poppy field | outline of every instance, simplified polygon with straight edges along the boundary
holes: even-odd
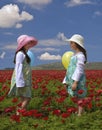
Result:
[[[32,73],[32,98],[27,110],[18,110],[20,114],[21,115],[16,115],[15,112],[17,107],[21,105],[20,101],[19,103],[19,98],[15,97],[8,97],[8,93],[10,88],[10,82],[13,70],[0,70],[0,123],[0,130],[36,130],[58,130],[56,129],[63,130],[101,130],[102,128],[102,70],[87,70],[85,71],[87,80],[86,84],[88,93],[87,92],[87,97],[80,102],[79,103],[75,97],[70,97],[67,92],[65,88],[63,86],[62,82],[65,75],[65,70],[33,70]],[[76,111],[77,113],[77,109],[78,105],[80,105],[84,107],[84,112],[82,116],[78,117]],[[79,94],[82,94],[82,91],[80,89]]]

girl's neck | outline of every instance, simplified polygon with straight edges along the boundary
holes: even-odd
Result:
[[[75,54],[80,53],[78,52],[82,52],[78,49],[76,49],[75,52]]]

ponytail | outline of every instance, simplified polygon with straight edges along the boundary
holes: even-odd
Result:
[[[82,51],[85,57],[85,64],[87,61],[87,54],[85,49],[82,50],[84,51]]]
[[[88,62],[87,61],[87,53],[85,49],[80,46],[76,43],[77,46],[80,51],[84,54],[85,58],[85,62],[84,63]]]

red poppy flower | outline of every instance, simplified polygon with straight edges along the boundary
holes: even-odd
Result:
[[[58,98],[55,100],[59,103],[65,102],[63,101],[67,98],[63,96],[63,97]]]
[[[78,94],[83,94],[84,90],[80,89],[79,91],[78,89]]]
[[[38,85],[36,85],[32,87],[35,89],[38,89]]]
[[[5,109],[4,112],[7,113],[11,112],[16,109],[14,108],[16,107],[9,107]]]
[[[77,108],[73,107],[71,107],[67,109],[68,114],[69,113],[72,113],[77,111]]]
[[[13,98],[12,101],[14,103],[18,102],[18,98]]]
[[[5,97],[3,96],[0,97],[0,102],[4,100]]]
[[[43,114],[41,113],[36,113],[35,112],[34,117],[39,118],[43,116]]]
[[[63,113],[61,114],[62,118],[66,118],[70,116],[70,113]]]
[[[48,120],[48,117],[43,117],[43,120]]]
[[[14,121],[19,122],[20,122],[20,115],[12,115],[10,118]]]
[[[57,116],[59,116],[61,114],[61,110],[59,109],[57,109],[53,111],[53,114]]]

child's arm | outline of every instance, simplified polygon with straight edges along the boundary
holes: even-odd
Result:
[[[78,81],[74,81],[72,85],[72,90],[75,91],[77,87],[78,83]]]
[[[24,87],[25,85],[23,74],[22,69],[23,71],[23,63],[22,65],[24,58],[25,58],[23,53],[22,52],[18,52],[16,56],[16,63],[15,67],[16,77],[16,86],[19,87]]]

